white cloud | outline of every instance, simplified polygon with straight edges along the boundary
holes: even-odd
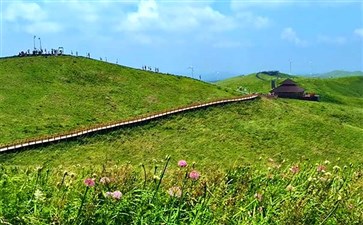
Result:
[[[52,1],[48,0],[32,1],[26,2],[26,0],[20,1],[19,0],[5,4],[6,14],[4,17],[12,30],[23,31],[36,35],[44,33],[69,32],[76,34],[82,33],[82,37],[90,37],[104,35],[113,35],[118,32],[121,32],[123,36],[130,41],[144,44],[148,44],[165,41],[167,37],[174,40],[178,39],[179,42],[188,43],[192,39],[197,41],[200,36],[209,37],[210,39],[203,38],[202,42],[210,44],[217,43],[216,46],[236,46],[236,43],[230,43],[223,42],[221,37],[227,32],[231,32],[241,30],[240,28],[259,29],[268,27],[271,23],[269,18],[252,13],[242,11],[225,13],[214,6],[212,1],[163,1],[151,0],[129,1],[119,1],[101,0],[97,1],[75,0],[64,0]]]
[[[341,45],[346,43],[346,41],[347,41],[345,37],[332,37],[323,35],[319,35],[317,39],[318,41],[318,42],[322,43],[331,44]]]
[[[129,31],[139,31],[145,29],[149,29],[150,26],[154,27],[159,24],[159,20],[158,22],[159,16],[158,7],[155,1],[153,0],[143,0],[139,3],[137,12],[133,12],[128,14],[126,20],[122,22],[121,26],[121,30],[122,29]]]
[[[50,22],[40,21],[41,22],[36,22],[29,25],[27,25],[24,27],[25,31],[29,33],[30,34],[34,34],[51,33],[56,33],[61,31],[62,30],[62,26],[59,24],[54,22]]]
[[[165,3],[159,4],[153,0],[144,0],[139,2],[138,8],[136,12],[132,12],[127,15],[126,19],[123,19],[118,29],[122,31],[128,31],[137,32],[154,30],[152,31],[181,32],[189,32],[197,29],[201,29],[214,32],[218,32],[233,29],[236,25],[234,18],[225,15],[204,4],[199,4],[195,5],[178,3],[174,4],[169,4]]]
[[[354,30],[354,34],[359,36],[359,37],[363,38],[363,28],[358,28]]]
[[[30,2],[23,2],[13,1],[15,2],[11,2],[5,10],[3,19],[8,21],[13,22],[19,19],[23,19],[29,21],[39,21],[44,20],[47,16],[46,12],[42,10],[38,3]]]
[[[281,34],[281,38],[290,42],[293,43],[298,46],[303,47],[307,46],[307,41],[300,39],[296,33],[291,27],[288,27],[284,29]]]
[[[255,28],[264,28],[269,26],[270,24],[270,19],[266,17],[261,16],[257,16],[250,12],[239,12],[241,13],[237,13],[236,17],[240,22],[241,20],[241,25],[250,26],[254,27]]]
[[[49,19],[49,15],[46,10],[36,3],[30,2],[14,1],[7,5],[4,11],[4,20],[10,24],[13,29],[20,31],[24,31],[30,34],[52,33],[62,31],[62,26],[58,23],[54,22]]]

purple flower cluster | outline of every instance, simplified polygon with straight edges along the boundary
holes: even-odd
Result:
[[[88,178],[84,180],[84,184],[88,187],[93,187],[95,185],[95,181],[93,179],[89,178]]]
[[[189,178],[195,181],[199,179],[200,175],[200,173],[198,171],[194,170],[189,173]]]
[[[187,162],[184,160],[179,160],[178,165],[180,167],[186,167],[187,166]]]
[[[122,195],[123,194],[119,191],[115,191],[113,192],[106,192],[106,196],[109,197],[113,198],[113,199],[117,200],[121,199]]]

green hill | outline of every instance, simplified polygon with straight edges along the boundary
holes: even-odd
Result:
[[[230,78],[216,82],[217,85],[231,89],[237,91],[244,93],[250,93],[255,92],[264,93],[270,90],[271,86],[271,80],[282,80],[288,78],[294,78],[294,76],[286,75],[288,74],[279,73],[278,76],[271,76],[266,74],[260,73],[255,73],[243,76],[239,76]]]
[[[286,160],[290,163],[307,160],[313,163],[328,160],[335,164],[342,165],[349,163],[363,163],[361,152],[363,145],[363,111],[359,108],[325,102],[316,102],[282,99],[267,99],[263,98],[259,100],[208,108],[173,116],[160,120],[151,122],[146,125],[118,130],[108,134],[94,136],[67,143],[62,143],[12,154],[1,155],[0,164],[19,165],[45,165],[53,167],[61,165],[66,168],[78,164],[84,166],[91,166],[111,165],[128,162],[134,165],[140,163],[151,164],[153,160],[163,158],[168,154],[172,156],[173,160],[184,159],[191,161],[195,161],[208,168],[228,168],[234,165],[252,165],[256,166],[265,165],[269,158],[273,159],[278,164]]]
[[[244,103],[239,103],[190,112],[151,122],[144,126],[123,129],[104,135],[98,135],[66,143],[62,143],[13,154],[5,154],[0,157],[0,162],[5,164],[26,165],[46,164],[52,166],[64,165],[69,166],[76,164],[85,165],[103,165],[129,161],[133,163],[149,162],[156,158],[162,158],[169,153],[174,159],[185,158],[191,161],[195,160],[209,167],[222,166],[227,167],[237,164],[255,164],[260,160],[274,159],[279,161],[288,160],[292,161],[305,160],[317,161],[327,159],[337,163],[362,162],[359,155],[363,145],[363,111],[361,107],[363,102],[362,76],[331,79],[293,78],[308,91],[322,95],[322,102],[314,102],[284,99],[265,99]],[[15,101],[13,109],[15,116],[11,117],[11,113],[3,114],[2,119],[11,118],[13,122],[7,124],[7,135],[22,136],[28,125],[25,121],[33,121],[32,126],[38,128],[32,134],[70,128],[121,117],[128,117],[149,111],[155,111],[165,108],[170,108],[183,104],[232,95],[221,88],[186,78],[156,74],[80,58],[64,57],[58,59],[52,58],[44,58],[12,59],[13,64],[17,60],[36,60],[37,67],[33,73],[23,73],[35,65],[24,64],[29,68],[21,70],[19,65],[13,76],[20,80],[25,77],[32,82],[33,86],[14,83],[19,89],[33,91],[28,96],[32,103],[23,97],[21,102],[34,110],[21,115],[19,104]],[[233,92],[235,87],[244,86],[251,92],[268,92],[271,76],[263,75],[262,79],[253,74],[248,76],[232,78],[218,83]],[[45,92],[40,87],[62,93],[54,96],[64,96],[53,101],[48,96],[46,101],[41,101]],[[57,69],[47,66],[40,68],[40,61],[48,62],[47,60],[54,60]],[[59,115],[68,116],[73,119],[61,128],[58,124],[64,125]],[[14,99],[20,99],[19,91],[13,87]],[[108,98],[119,102],[110,108]],[[14,122],[17,115],[23,119],[18,126]],[[154,102],[144,101],[150,96],[155,96]],[[69,72],[58,72],[64,65]],[[46,109],[48,114],[33,114]],[[34,115],[43,123],[39,127]],[[62,107],[66,101],[72,107]],[[97,76],[97,71],[102,71],[103,76]],[[53,74],[52,80],[45,74]],[[40,74],[38,70],[48,70]],[[11,125],[19,128],[12,130]],[[37,107],[30,107],[37,102]],[[83,92],[76,92],[77,88]],[[67,97],[73,101],[67,101]],[[64,61],[62,65],[59,60]],[[69,66],[70,62],[74,67]]]
[[[232,96],[232,93],[214,85],[184,77],[144,71],[80,57],[62,56],[60,57],[44,57],[4,58],[0,59],[0,124],[1,130],[0,143],[7,143],[15,140],[57,133],[100,123],[113,121],[132,117],[149,112],[159,111],[175,107],[219,98]]]
[[[313,75],[314,77],[327,78],[336,78],[341,77],[358,76],[363,76],[363,72],[361,71],[352,71],[354,72],[339,70],[335,70],[330,72],[318,74]]]
[[[316,78],[296,77],[292,77],[298,84],[306,90],[306,92],[319,94],[321,98],[321,101],[326,102],[338,103],[342,104],[353,105],[361,107],[363,104],[363,76],[357,76],[355,77],[347,77],[326,79]],[[268,93],[271,89],[271,80],[275,78],[265,75],[264,79],[260,79],[254,74],[251,75],[234,77],[216,83],[216,84],[234,91],[239,91],[244,90],[249,93],[253,92]],[[277,85],[285,79],[286,78],[277,78]]]
[[[70,224],[145,223],[167,223],[224,224],[233,223],[332,224],[339,223],[360,224],[363,219],[361,199],[362,188],[363,110],[363,77],[351,77],[331,79],[293,78],[308,91],[320,94],[322,101],[316,102],[277,98],[273,99],[263,97],[254,101],[234,103],[186,112],[150,122],[141,126],[123,128],[106,134],[98,134],[70,141],[12,153],[0,154],[0,210],[0,223],[29,224],[41,224],[60,223]],[[81,58],[68,57],[48,58],[0,59],[0,112],[1,140],[6,141],[42,134],[46,134],[137,115],[196,102],[231,96],[235,91],[268,93],[272,76],[254,74],[218,82],[219,87],[187,78],[153,73]],[[177,167],[178,159],[184,159],[189,163],[187,167]],[[170,191],[180,190],[180,199]],[[111,197],[117,192],[119,197]]]

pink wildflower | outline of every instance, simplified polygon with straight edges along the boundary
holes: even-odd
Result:
[[[115,192],[111,193],[112,198],[117,199],[115,200],[119,200],[122,196],[122,193],[119,191],[113,191]]]
[[[297,174],[300,170],[299,166],[297,165],[295,165],[291,167],[290,170],[293,174]]]
[[[187,166],[187,162],[185,160],[181,160],[178,162],[178,166],[181,167],[186,167]]]
[[[117,200],[121,199],[122,195],[123,194],[119,191],[115,191],[113,192],[106,192],[106,197],[109,197]]]
[[[84,180],[84,184],[88,187],[93,187],[95,184],[94,180],[90,178],[88,178]]]
[[[167,192],[170,196],[180,198],[182,194],[182,192],[180,188],[181,187],[175,186],[170,188],[169,188]]]
[[[326,167],[323,165],[318,165],[317,170],[317,172],[323,172],[323,174],[326,170]]]
[[[190,179],[194,180],[198,180],[200,176],[199,172],[195,170],[194,170],[190,172],[189,177]]]
[[[110,179],[107,177],[103,177],[100,179],[100,183],[105,184],[106,184],[110,183]]]

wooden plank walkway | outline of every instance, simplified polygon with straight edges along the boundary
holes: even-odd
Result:
[[[138,117],[123,121],[106,124],[99,125],[86,129],[68,132],[66,133],[33,139],[29,140],[25,140],[5,145],[0,146],[0,153],[7,152],[29,147],[34,147],[39,145],[50,144],[50,143],[68,140],[73,138],[83,136],[87,134],[99,132],[132,125],[136,125],[140,123],[147,122],[157,118],[161,118],[170,115],[178,113],[206,107],[211,106],[229,103],[235,102],[246,101],[255,99],[259,97],[259,95],[254,94],[252,95],[242,96],[240,97],[220,100],[204,103],[187,106],[149,115]]]

